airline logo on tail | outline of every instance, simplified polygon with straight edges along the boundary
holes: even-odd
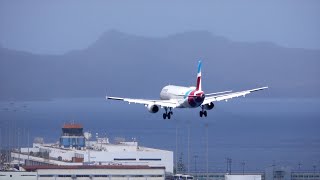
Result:
[[[200,61],[199,60],[198,65],[197,79],[197,83],[196,90],[202,91],[200,90],[202,90],[201,83],[201,70],[202,62]]]

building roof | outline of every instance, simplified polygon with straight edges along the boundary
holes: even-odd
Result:
[[[165,167],[152,167],[145,165],[75,165],[70,166],[60,165],[62,166],[56,165],[35,165],[33,166],[23,166],[23,168],[27,171],[35,171],[39,169],[165,169]]]
[[[83,128],[81,124],[64,124],[63,128],[71,129],[76,128],[76,129],[81,128]]]

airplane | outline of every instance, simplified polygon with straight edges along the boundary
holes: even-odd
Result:
[[[172,109],[177,108],[195,108],[200,107],[201,109],[199,113],[200,117],[207,117],[207,111],[205,110],[210,110],[214,108],[214,102],[223,100],[227,101],[230,99],[243,96],[244,98],[247,94],[269,88],[267,86],[253,89],[236,92],[232,92],[231,90],[206,94],[202,90],[201,73],[202,63],[200,60],[198,63],[197,79],[196,82],[196,87],[193,86],[189,87],[170,85],[164,86],[160,93],[160,100],[141,99],[137,99],[116,97],[106,96],[106,100],[113,100],[124,101],[130,103],[144,104],[147,108],[150,113],[157,113],[160,108],[164,108],[163,119],[170,119],[173,114]]]

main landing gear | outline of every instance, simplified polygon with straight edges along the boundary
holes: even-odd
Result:
[[[205,110],[203,104],[201,107],[202,109],[199,113],[200,117],[204,117],[202,116],[207,117],[207,111]]]
[[[167,119],[166,118],[170,119],[173,114],[172,109],[170,106],[169,111],[168,113],[168,108],[167,107],[163,108],[165,109],[165,113],[163,113],[163,119]]]

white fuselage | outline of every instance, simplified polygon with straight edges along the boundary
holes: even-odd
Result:
[[[202,103],[204,99],[204,95],[203,91],[196,90],[196,87],[187,87],[171,85],[168,85],[163,88],[160,93],[160,99],[163,100],[173,100],[173,99],[178,101],[180,105],[179,108],[192,108],[199,107]]]

